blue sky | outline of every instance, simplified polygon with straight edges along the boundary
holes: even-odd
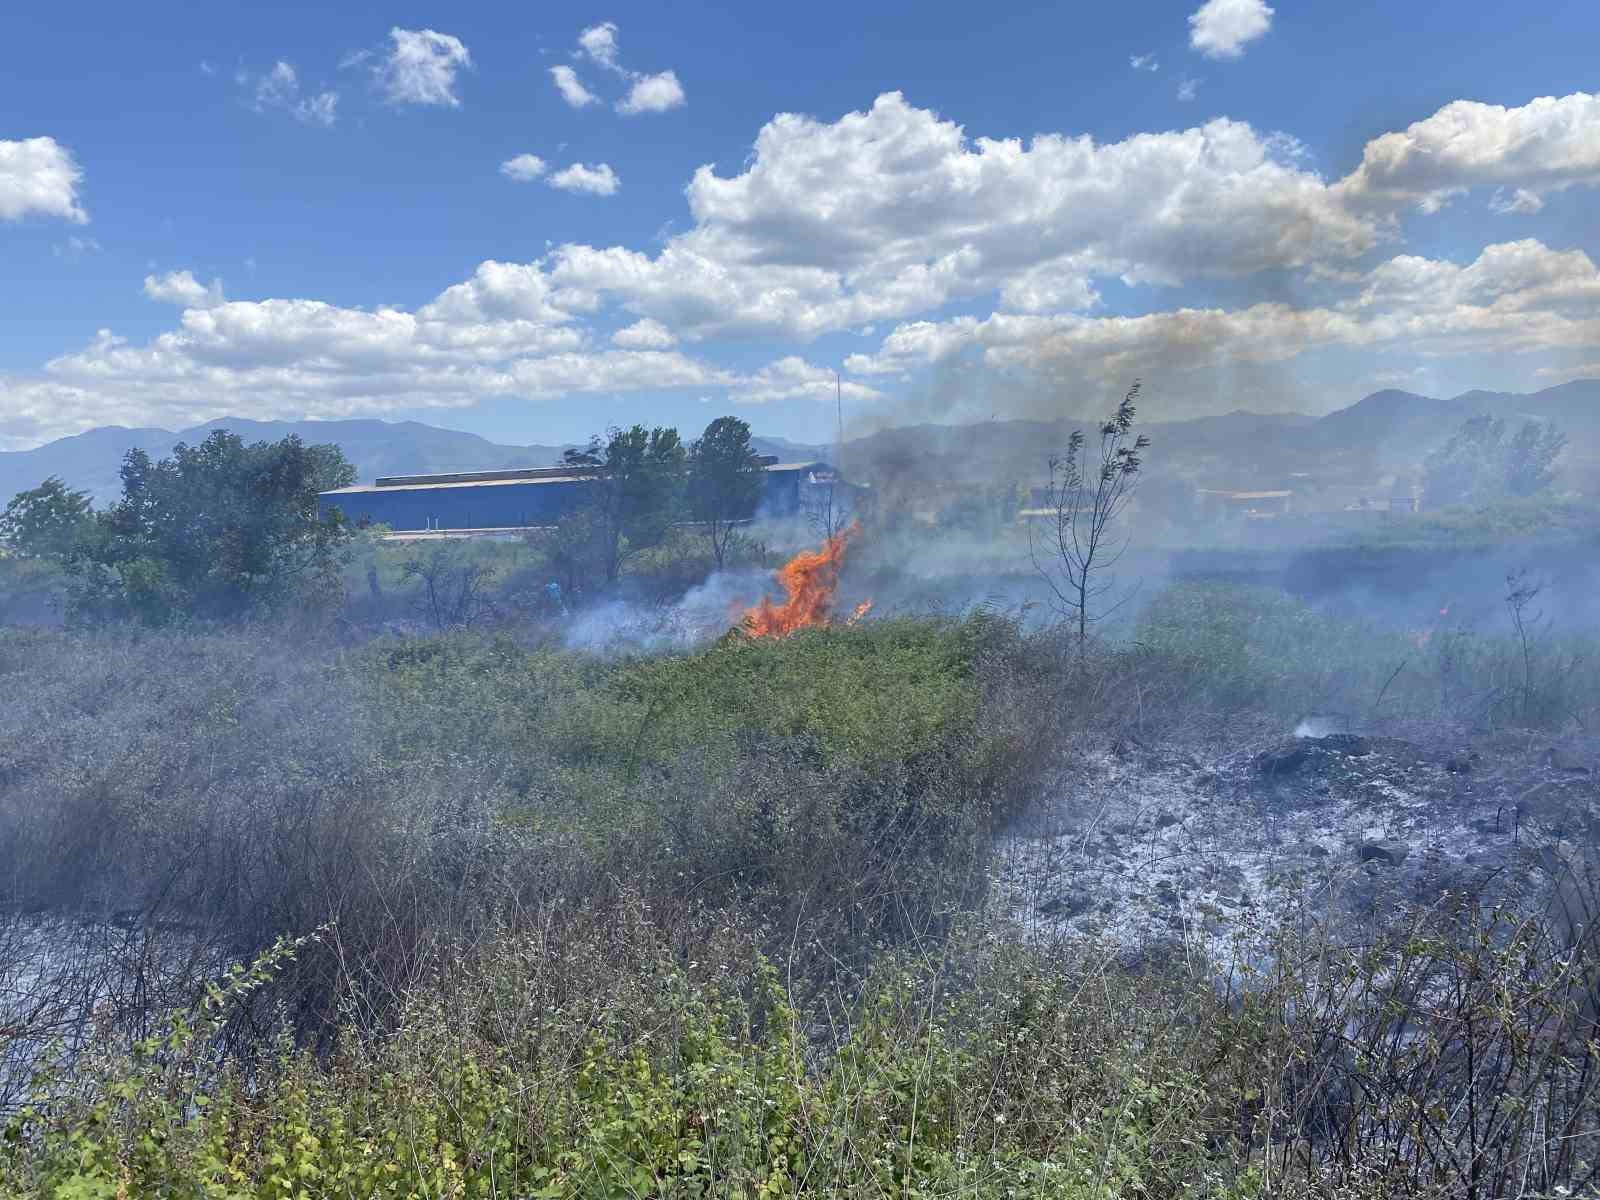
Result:
[[[1445,395],[1478,386],[1528,390],[1600,372],[1600,59],[1600,5],[1457,3],[1269,5],[1262,0],[1133,0],[1119,4],[706,6],[466,5],[26,6],[6,14],[0,58],[0,448],[18,448],[104,423],[181,426],[221,415],[415,418],[521,443],[568,440],[616,422],[699,423],[731,410],[765,433],[817,439],[831,432],[837,370],[850,425],[1096,412],[1138,373],[1153,418],[1247,408],[1326,411],[1386,385]]]

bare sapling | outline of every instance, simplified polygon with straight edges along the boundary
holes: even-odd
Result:
[[[1107,599],[1117,586],[1112,571],[1127,549],[1130,539],[1118,523],[1133,496],[1149,439],[1132,431],[1140,383],[1135,380],[1112,416],[1101,425],[1097,457],[1091,459],[1084,431],[1074,430],[1063,454],[1052,458],[1045,508],[1048,514],[1043,532],[1029,525],[1030,558],[1051,591],[1056,609],[1075,626],[1080,654],[1086,645],[1089,627],[1110,615],[1128,598],[1129,593]]]
[[[452,545],[434,547],[426,554],[406,562],[402,569],[402,578],[421,581],[415,604],[436,631],[470,628],[494,612],[492,589],[495,577],[494,569],[472,559]]]
[[[1530,610],[1543,588],[1542,583],[1530,578],[1525,567],[1507,574],[1505,600],[1518,641],[1522,668],[1521,711],[1525,720],[1530,713],[1534,691],[1532,645],[1533,635],[1544,614]]]

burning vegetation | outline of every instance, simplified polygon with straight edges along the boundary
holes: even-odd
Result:
[[[1308,547],[1304,596],[1228,544],[1206,569],[1151,589],[1114,624],[1110,569],[1160,573],[1166,557],[1121,558],[1152,520],[1131,498],[1144,452],[1130,393],[1095,441],[1073,437],[1027,527],[1013,523],[1014,491],[993,517],[862,506],[874,596],[900,615],[870,622],[840,586],[865,532],[834,509],[801,510],[819,541],[778,569],[773,598],[745,608],[767,571],[762,527],[744,533],[772,485],[738,425],[715,423],[688,449],[664,431],[625,430],[579,454],[587,503],[526,542],[463,538],[418,549],[321,520],[302,487],[280,504],[223,440],[203,462],[128,471],[130,498],[72,555],[85,504],[47,487],[11,507],[6,564],[54,566],[91,630],[0,631],[0,869],[0,1195],[280,1195],[285,1167],[340,1194],[726,1194],[1179,1195],[1225,1199],[1592,1195],[1600,1181],[1600,865],[1599,654],[1594,652],[1588,543],[1575,575],[1519,544],[1498,559]],[[231,545],[260,527],[288,561],[282,587],[238,607],[215,586]],[[234,498],[197,560],[190,527],[216,494]],[[326,560],[328,593],[299,587]]]
[[[794,556],[774,574],[784,593],[784,600],[779,604],[766,597],[745,613],[740,627],[752,637],[784,637],[800,629],[829,623],[842,567],[850,545],[860,533],[860,524],[854,522],[838,533],[826,538],[819,549],[804,551]],[[865,616],[872,606],[869,600],[857,606],[849,620],[853,622]]]

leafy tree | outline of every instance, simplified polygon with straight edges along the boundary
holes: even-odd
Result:
[[[589,592],[601,574],[605,555],[599,520],[593,507],[582,507],[563,515],[552,529],[539,532],[529,538],[530,544],[543,553],[548,569],[566,603],[575,603]]]
[[[564,463],[591,480],[588,510],[599,563],[607,584],[615,582],[628,558],[661,542],[681,510],[687,452],[676,429],[634,425],[629,430],[610,429],[605,439],[595,436],[585,448],[565,451]]]
[[[1506,421],[1485,414],[1465,420],[1446,442],[1425,456],[1422,472],[1425,502],[1432,508],[1489,502],[1507,497],[1529,497],[1549,488],[1555,477],[1555,465],[1566,444],[1566,436],[1549,423],[1528,420],[1508,441]]]
[[[690,516],[700,523],[710,543],[717,568],[721,569],[739,523],[754,516],[765,489],[765,471],[758,455],[753,451],[748,423],[729,415],[712,421],[688,452],[687,502]]]
[[[1519,497],[1531,496],[1548,489],[1555,480],[1555,465],[1566,445],[1566,436],[1548,422],[1526,421],[1507,447],[1505,458],[1505,487],[1508,494]]]
[[[1070,435],[1065,453],[1051,459],[1046,508],[1051,512],[1042,536],[1030,525],[1030,553],[1035,566],[1050,588],[1060,611],[1075,622],[1080,648],[1086,644],[1088,626],[1106,615],[1120,600],[1102,608],[1099,602],[1115,585],[1109,573],[1126,548],[1127,538],[1119,539],[1115,525],[1132,496],[1142,465],[1141,453],[1151,444],[1146,436],[1132,433],[1140,384],[1136,380],[1110,419],[1101,425],[1097,460],[1090,460],[1085,434],[1079,429]]]
[[[91,531],[79,542],[68,565],[74,577],[73,605],[80,618],[131,616],[152,625],[184,617],[223,619],[245,616],[298,603],[328,601],[339,591],[339,552],[351,533],[341,514],[319,510],[318,492],[352,483],[355,472],[336,445],[306,446],[294,435],[275,443],[245,444],[237,435],[218,429],[198,446],[178,445],[170,458],[154,462],[143,450],[130,450],[121,465],[122,497],[113,507],[98,515]]]
[[[52,476],[35,488],[18,493],[0,514],[0,544],[20,557],[64,559],[92,521],[92,508],[87,493],[69,488],[57,477]]]

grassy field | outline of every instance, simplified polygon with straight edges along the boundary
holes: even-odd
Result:
[[[1178,959],[1131,963],[1103,946],[1029,941],[988,904],[991,837],[1034,802],[1086,737],[1196,738],[1222,722],[1284,716],[1309,700],[1464,727],[1559,730],[1596,721],[1600,695],[1592,644],[1568,638],[1412,637],[1321,617],[1274,592],[1187,585],[1153,598],[1128,640],[1087,646],[995,616],[884,619],[759,642],[734,635],[687,654],[596,658],[525,638],[469,632],[348,644],[255,630],[0,633],[0,861],[16,911],[135,912],[137,971],[104,983],[96,1011],[20,1010],[4,1037],[93,1041],[14,1098],[0,1151],[0,1191],[60,1197],[607,1196],[1500,1196],[1588,1186],[1596,1159],[1595,1050],[1576,1007],[1594,947],[1555,958],[1543,931],[1502,914],[1412,913],[1397,940],[1357,947],[1319,943],[1307,929],[1260,931],[1277,946],[1269,969]],[[163,936],[206,951],[173,966],[150,948]],[[1413,1036],[1423,1011],[1442,1033]],[[221,976],[192,964],[234,961]]]

